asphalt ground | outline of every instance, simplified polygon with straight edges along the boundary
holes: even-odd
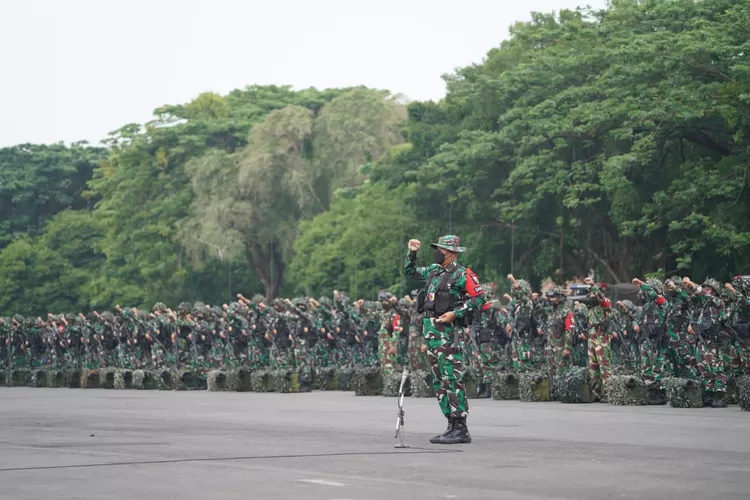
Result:
[[[265,499],[343,500],[348,499],[511,499],[515,500],[560,499],[743,499],[750,499],[750,414],[734,406],[724,409],[674,409],[667,407],[617,407],[604,404],[573,405],[472,400],[469,426],[474,442],[455,446],[430,445],[429,437],[443,431],[446,424],[434,399],[405,399],[407,449],[395,449],[396,398],[356,397],[353,393],[327,392],[284,394],[0,388],[0,499],[42,499],[178,499],[182,500]]]

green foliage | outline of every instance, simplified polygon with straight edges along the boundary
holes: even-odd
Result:
[[[84,142],[68,147],[61,144],[45,145],[26,144],[0,149],[0,250],[21,235],[35,236],[42,233],[45,225],[55,214],[64,209],[81,209],[90,207],[90,202],[85,192],[86,186],[93,170],[106,153],[105,149],[88,147]]]

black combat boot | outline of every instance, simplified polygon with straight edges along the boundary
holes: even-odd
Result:
[[[487,383],[480,383],[478,389],[477,399],[482,399],[491,398],[491,385]]]
[[[312,392],[311,385],[309,381],[301,381],[300,383],[299,392],[302,393],[307,393]]]
[[[436,444],[440,443],[442,438],[453,432],[456,423],[454,417],[447,417],[448,421],[448,426],[446,430],[441,434],[437,435],[430,439],[430,443]]]
[[[705,407],[711,407],[713,403],[713,395],[714,393],[710,391],[704,391],[703,394],[703,402]]]
[[[713,395],[711,405],[712,408],[727,408],[727,403],[725,397],[725,392],[713,392]]]
[[[471,443],[471,438],[466,423],[466,416],[461,418],[455,419],[455,426],[453,431],[444,436],[440,437],[438,441],[439,444],[458,444]]]

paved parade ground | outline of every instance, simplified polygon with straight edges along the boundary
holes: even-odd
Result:
[[[434,400],[409,398],[405,402],[408,450],[394,449],[396,398],[356,397],[353,393],[319,392],[308,394],[283,394],[0,388],[0,499],[113,499],[247,500],[278,499],[332,500],[357,499],[640,499],[750,499],[750,414],[734,406],[724,409],[674,409],[667,407],[616,407],[604,404],[572,405],[472,400],[469,424],[474,443],[455,446],[430,445],[428,438],[446,427]]]

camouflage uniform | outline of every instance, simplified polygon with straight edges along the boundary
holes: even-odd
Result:
[[[600,399],[605,400],[604,383],[612,375],[610,346],[610,327],[611,304],[604,294],[604,285],[594,285],[590,288],[590,292],[596,303],[588,310],[588,369],[592,384],[592,390]]]
[[[572,354],[573,338],[575,334],[575,320],[574,313],[567,304],[565,291],[562,287],[556,286],[548,294],[552,309],[547,318],[548,323],[547,328],[548,333],[546,351],[549,373],[551,377],[572,366]]]
[[[482,307],[485,301],[484,292],[475,274],[454,261],[445,268],[437,263],[424,267],[416,267],[416,251],[407,253],[405,265],[405,275],[426,281],[423,326],[423,334],[427,340],[428,356],[434,378],[434,387],[441,411],[449,421],[449,428],[444,435],[433,438],[434,442],[450,442],[451,435],[463,431],[468,435],[465,424],[469,409],[463,382],[464,345],[457,336],[456,323],[440,323],[436,322],[440,314],[453,310],[457,320],[461,321],[474,310]],[[457,236],[447,235],[431,246],[439,250],[459,253],[464,251]]]
[[[509,324],[511,332],[512,357],[514,370],[520,372],[536,370],[535,360],[532,356],[531,337],[537,333],[532,330],[532,323],[533,305],[531,297],[531,288],[528,282],[519,279],[514,285],[511,292],[512,300],[508,305],[511,315]]]
[[[640,286],[640,294],[644,302],[640,317],[636,319],[635,324],[641,339],[641,376],[646,384],[662,388],[662,379],[669,376],[673,372],[669,362],[668,348],[669,340],[666,323],[667,313],[667,304],[663,294],[663,286],[660,281],[651,279]]]
[[[624,300],[618,304],[618,312],[613,319],[613,338],[611,342],[611,351],[613,368],[616,373],[621,373],[632,374],[640,372],[640,350],[638,336],[633,327],[636,319],[640,314],[640,309],[632,301]],[[617,336],[615,340],[614,336],[615,332]]]
[[[696,357],[698,361],[697,368],[702,378],[707,402],[713,406],[726,406],[725,398],[727,383],[727,375],[730,363],[728,351],[729,344],[728,339],[722,328],[725,320],[725,305],[718,295],[722,288],[716,280],[708,279],[704,283],[701,291],[696,294],[699,309],[696,315],[696,321],[693,328],[697,336],[697,352]]]

